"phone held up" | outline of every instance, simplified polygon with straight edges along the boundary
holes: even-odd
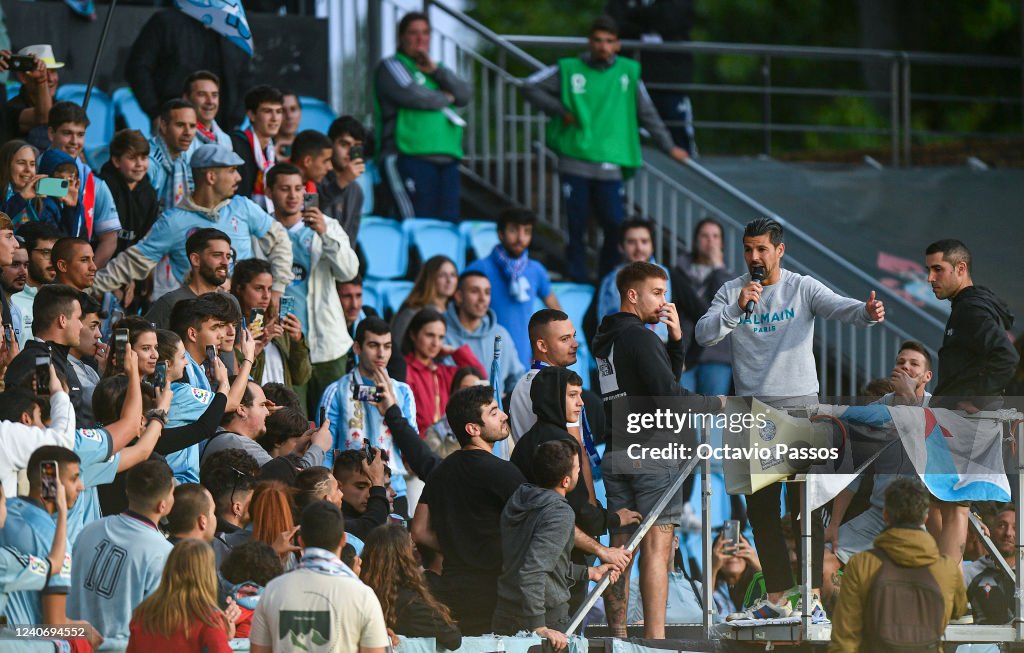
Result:
[[[114,334],[114,359],[113,363],[116,370],[125,371],[126,354],[129,343],[129,329],[115,329]]]
[[[44,501],[55,501],[57,497],[58,469],[58,463],[54,460],[45,460],[40,462],[41,495]]]
[[[42,395],[48,395],[50,391],[50,354],[45,355],[37,355],[35,359],[35,373],[36,393]]]

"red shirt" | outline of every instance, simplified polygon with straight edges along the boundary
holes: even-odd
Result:
[[[416,406],[416,425],[422,437],[428,427],[435,423],[444,415],[449,397],[451,383],[459,367],[470,366],[476,367],[482,374],[486,374],[486,370],[467,345],[462,345],[451,356],[456,365],[435,364],[433,370],[418,361],[414,353],[406,354],[405,359],[407,367],[406,382],[412,390]]]
[[[125,653],[154,653],[158,651],[173,651],[177,653],[232,653],[226,631],[222,626],[212,627],[196,618],[190,625],[190,636],[186,639],[183,627],[170,638],[144,630],[138,620],[133,619],[130,624],[130,638]]]

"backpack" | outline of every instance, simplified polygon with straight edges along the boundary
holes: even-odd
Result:
[[[909,653],[939,651],[945,624],[945,606],[941,589],[928,566],[906,567],[898,565],[881,549],[875,548],[868,551],[881,560],[882,565],[874,578],[869,591],[864,624],[865,643],[860,650],[889,653]]]
[[[968,599],[972,608],[975,624],[988,625],[1000,625],[1010,623],[1013,617],[1013,601],[1014,586],[1013,581],[1007,577],[1006,573],[992,561],[984,569],[973,578],[967,590]]]

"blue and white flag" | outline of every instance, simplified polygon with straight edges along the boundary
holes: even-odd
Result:
[[[819,406],[820,412],[830,414],[845,422],[891,432],[898,438],[914,468],[933,496],[947,502],[970,501],[1010,501],[1010,490],[1002,456],[1002,420],[997,417],[968,416],[953,410],[912,406],[887,406],[880,403],[866,406]]]
[[[222,35],[249,55],[253,56],[253,43],[252,36],[241,0],[175,0],[174,4],[177,9],[201,22],[207,27]]]
[[[490,371],[490,381],[499,410],[503,410],[501,388],[500,358],[501,356],[501,336],[499,335],[494,337],[494,353]],[[505,460],[509,460],[511,455],[510,442],[511,438],[507,438],[494,444],[493,451],[494,455]]]

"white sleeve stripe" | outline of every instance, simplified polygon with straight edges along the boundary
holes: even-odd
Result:
[[[393,58],[389,58],[384,61],[394,79],[398,82],[400,86],[410,86],[413,82],[412,78],[408,71],[400,62]]]

